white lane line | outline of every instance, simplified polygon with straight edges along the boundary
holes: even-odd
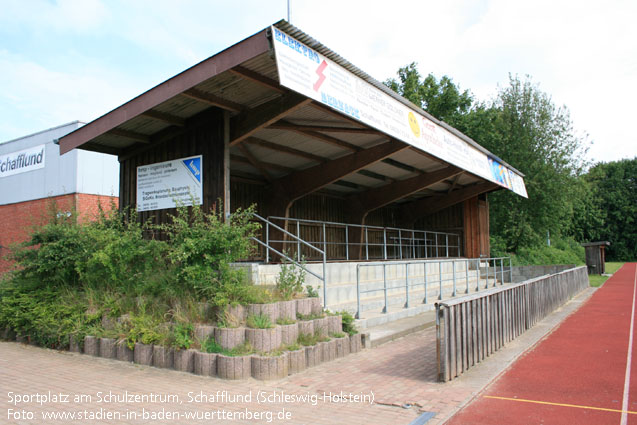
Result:
[[[629,391],[631,367],[633,340],[634,319],[635,313],[635,303],[637,291],[637,268],[636,266],[635,271],[634,287],[631,320],[628,353],[627,354],[627,362],[625,378],[623,398],[622,408],[621,425],[627,425],[628,416],[627,411],[628,407]]]

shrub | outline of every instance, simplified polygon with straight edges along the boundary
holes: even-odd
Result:
[[[295,265],[289,262],[284,257],[283,259],[279,274],[276,279],[276,287],[278,292],[283,299],[284,300],[291,300],[298,294],[302,292],[306,276],[306,271],[301,267]],[[300,264],[304,264],[304,260],[303,262]]]
[[[194,334],[194,326],[190,323],[178,323],[174,325],[172,333],[173,340],[171,345],[175,348],[180,349],[186,349],[190,348],[194,341],[193,332]]]
[[[344,311],[336,312],[336,314],[341,316],[342,320],[342,328],[344,332],[350,335],[354,335],[358,333],[355,324],[355,319],[353,315],[347,311],[343,310]]]

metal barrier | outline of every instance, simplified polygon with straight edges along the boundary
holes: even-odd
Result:
[[[323,282],[323,299],[324,307],[326,307],[327,300],[326,269],[326,261],[327,259],[325,250],[322,250],[299,238],[281,227],[262,217],[255,213],[253,213],[253,217],[262,224],[266,235],[266,243],[255,237],[250,238],[265,249],[266,255],[266,262],[269,262],[269,253],[271,251],[294,264]],[[277,242],[269,240],[270,228],[273,228],[292,238],[292,241],[287,241],[297,244],[302,244],[312,250],[317,251],[322,260],[323,268],[322,266],[323,274],[322,277],[305,266],[300,258],[297,260],[287,255],[285,248],[280,251],[273,247],[267,242]]]
[[[559,273],[544,276],[506,287],[489,289],[480,293],[436,303],[437,352],[438,380],[444,382],[455,378],[487,357],[518,336],[589,285],[586,267],[578,267]]]
[[[295,252],[298,261],[302,256],[309,260],[313,259],[313,252],[304,247],[299,241],[304,240],[315,247],[321,247],[330,260],[342,260],[359,259],[350,252],[353,246],[363,251],[360,259],[369,260],[407,259],[408,258],[459,257],[462,251],[460,234],[387,227],[361,225],[322,221],[270,216],[267,221],[280,223],[280,227],[286,228],[289,233],[296,236],[295,241],[285,240],[270,240],[267,233],[265,243],[269,245],[273,243],[284,244]],[[354,229],[360,229],[362,242],[350,241],[350,232]]]
[[[403,288],[405,292],[405,301],[404,308],[408,308],[410,304],[410,290],[421,286],[425,292],[421,303],[429,303],[429,289],[433,286],[438,286],[438,300],[443,298],[445,283],[452,283],[451,297],[456,297],[458,290],[458,282],[464,278],[465,282],[464,294],[468,294],[472,288],[470,286],[470,270],[477,271],[475,291],[482,289],[480,283],[484,278],[484,288],[497,285],[499,276],[500,285],[505,282],[505,275],[508,275],[510,283],[512,275],[511,259],[507,257],[500,258],[452,259],[422,260],[362,263],[357,265],[357,299],[356,318],[361,318],[361,295],[371,293],[383,291],[384,295],[384,304],[382,312],[387,314],[388,302],[388,293]],[[382,288],[361,289],[361,270],[368,268],[382,268]],[[404,273],[393,281],[399,280],[399,284],[388,285],[387,268],[404,268]],[[427,265],[437,264],[438,270],[437,279],[427,273]],[[443,278],[443,270],[446,264],[451,264],[451,272],[449,277]],[[422,266],[422,275],[416,274]],[[464,265],[464,271],[461,267],[457,265]],[[505,268],[505,262],[509,263]]]

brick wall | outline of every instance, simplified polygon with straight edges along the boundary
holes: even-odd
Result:
[[[0,275],[10,269],[11,263],[4,258],[9,252],[9,245],[27,240],[33,228],[46,222],[53,211],[70,211],[75,208],[80,220],[90,220],[96,216],[100,203],[104,210],[109,210],[113,204],[116,208],[118,204],[118,197],[84,194],[71,194],[6,205],[0,205]]]

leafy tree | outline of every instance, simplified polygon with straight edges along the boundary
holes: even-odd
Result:
[[[583,179],[587,183],[590,190],[590,197],[587,204],[582,208],[584,215],[575,227],[584,240],[592,241],[603,240],[611,241],[611,245],[608,251],[608,260],[633,260],[637,258],[637,156],[636,158],[606,163],[599,163],[592,167]]]
[[[555,107],[549,95],[543,92],[528,78],[523,81],[511,75],[508,87],[502,88],[490,105],[480,105],[473,110],[465,121],[465,131],[480,143],[525,174],[525,181],[529,197],[525,199],[507,191],[498,191],[491,196],[490,211],[492,233],[496,236],[503,238],[508,249],[515,252],[521,247],[540,244],[545,238],[547,231],[556,236],[569,233],[578,197],[583,192],[578,178],[585,165],[583,158],[585,141],[575,135],[568,110],[564,107]]]
[[[575,135],[568,111],[565,107],[556,107],[549,95],[541,91],[528,77],[522,80],[516,76],[510,76],[508,85],[500,89],[494,99],[488,102],[474,102],[469,90],[461,91],[447,75],[438,80],[431,73],[423,80],[414,62],[398,70],[398,79],[388,79],[385,84],[414,103],[422,107],[435,117],[445,121],[467,135],[524,174],[529,198],[525,199],[509,191],[497,191],[490,196],[491,231],[496,245],[504,247],[508,252],[515,252],[522,247],[538,246],[545,240],[547,231],[554,236],[581,236],[580,226],[574,225],[575,215],[587,212],[591,221],[600,220],[600,212],[593,208],[594,203],[587,191],[586,184],[579,177],[586,164],[583,159],[585,140]]]
[[[444,76],[438,80],[431,72],[426,78],[422,79],[415,62],[399,69],[398,74],[398,79],[388,79],[384,84],[413,103],[419,106],[438,119],[446,122],[453,126],[459,122],[462,116],[466,115],[472,106],[473,100],[471,93],[467,90],[461,92],[460,88],[456,86],[450,77]]]

